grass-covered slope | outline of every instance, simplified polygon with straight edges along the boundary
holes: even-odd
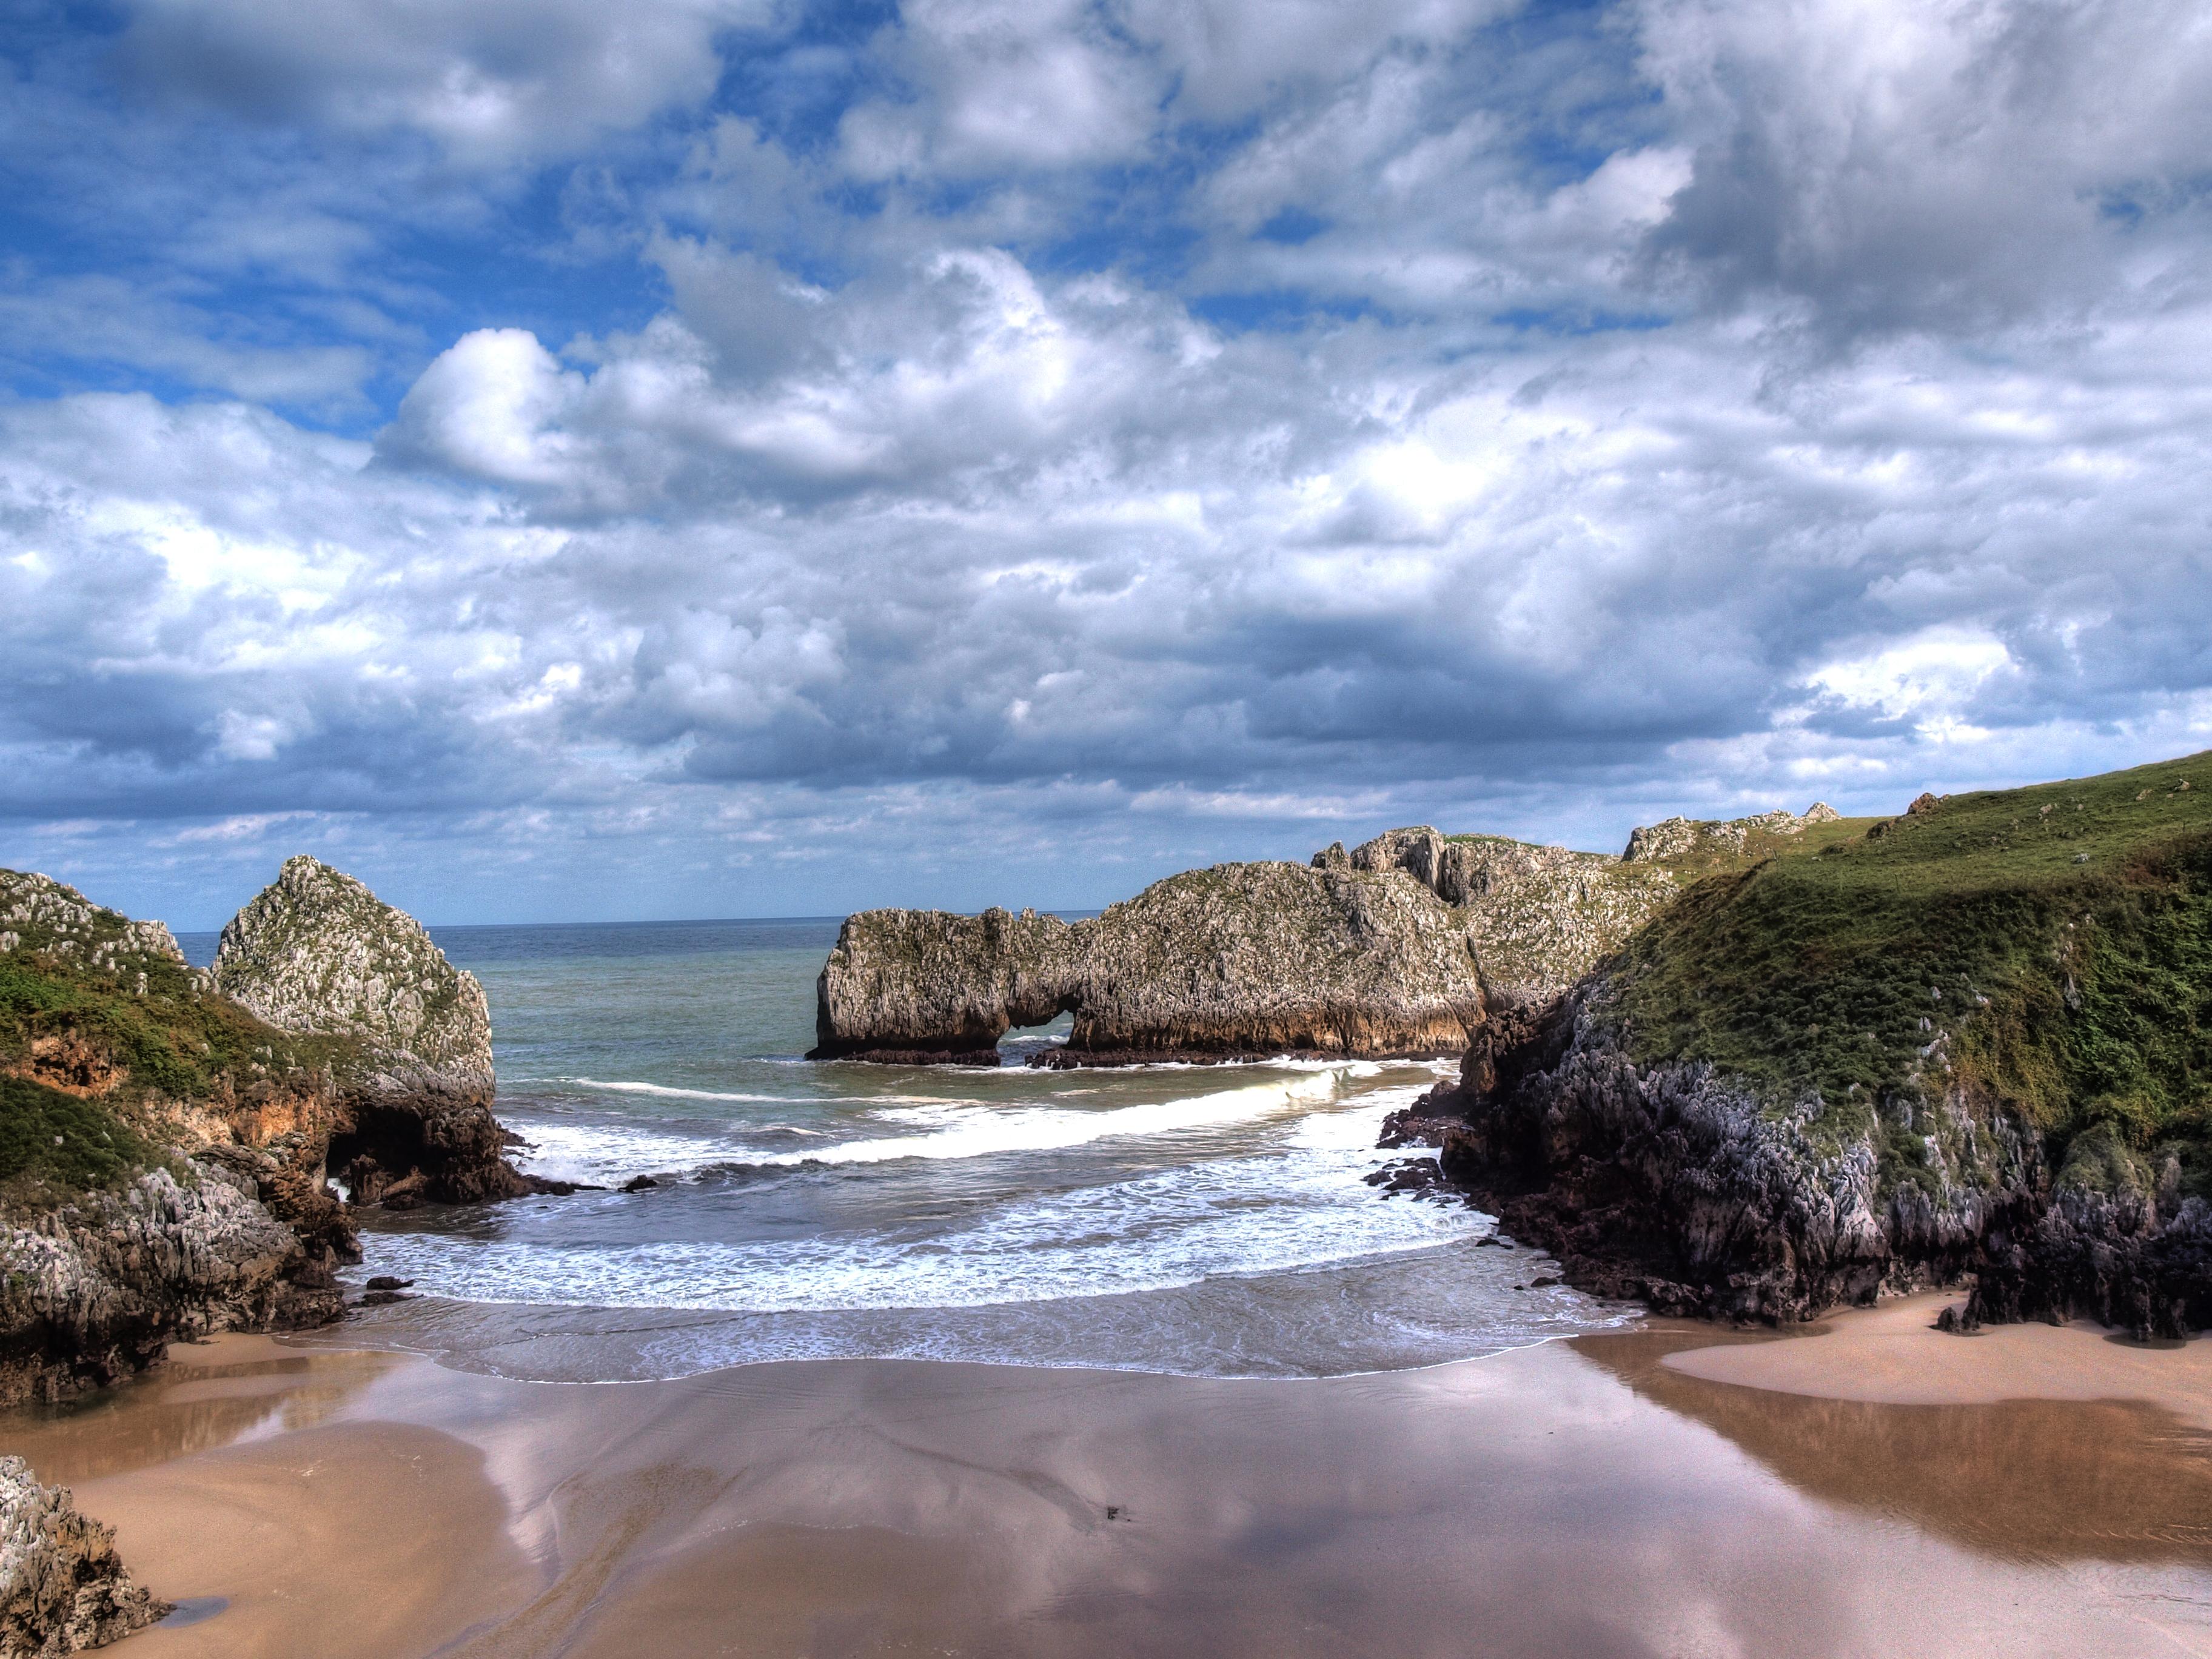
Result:
[[[1748,1082],[1778,1111],[1819,1099],[1814,1132],[1834,1144],[1874,1130],[1886,1182],[1926,1181],[1930,1156],[1916,1105],[1954,1091],[2018,1113],[2039,1133],[2063,1184],[2149,1187],[2173,1161],[2185,1191],[2203,1192],[2212,1174],[2212,753],[2083,780],[1920,801],[1903,817],[1872,825],[1838,820],[1750,869],[1706,878],[1636,937],[1616,966],[1610,1012],[1638,1061],[1702,1060]]]
[[[115,1189],[166,1158],[193,1111],[229,1112],[276,1095],[311,1096],[344,1045],[334,1039],[290,1036],[269,1027],[233,1003],[208,993],[161,924],[134,921],[41,876],[0,870],[0,1206],[35,1208],[89,1189]]]

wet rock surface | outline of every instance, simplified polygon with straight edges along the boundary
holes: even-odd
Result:
[[[0,1456],[0,1659],[46,1659],[106,1644],[160,1620],[171,1609],[134,1583],[115,1553],[112,1530],[76,1511],[68,1489],[40,1485],[21,1457]]]

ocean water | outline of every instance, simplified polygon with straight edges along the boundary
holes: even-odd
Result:
[[[412,1279],[419,1299],[363,1312],[352,1331],[505,1375],[599,1381],[672,1376],[751,1360],[863,1355],[1120,1367],[1209,1376],[1314,1376],[1438,1363],[1622,1322],[1627,1311],[1536,1280],[1553,1270],[1534,1250],[1496,1247],[1492,1218],[1466,1206],[1384,1196],[1361,1178],[1391,1156],[1373,1149],[1382,1116],[1451,1072],[1452,1063],[1310,1062],[1054,1072],[1018,1064],[1066,1026],[1011,1035],[999,1070],[810,1063],[816,978],[838,926],[823,920],[434,929],[438,944],[484,983],[492,1011],[501,1119],[526,1140],[517,1161],[529,1170],[610,1189],[484,1206],[361,1216],[366,1258],[358,1273]],[[640,1174],[660,1184],[634,1194],[611,1189]],[[212,938],[191,938],[188,955],[211,956]]]

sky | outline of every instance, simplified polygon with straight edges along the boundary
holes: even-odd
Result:
[[[1097,907],[1184,866],[1310,852],[1409,822],[1613,849],[1637,823],[1830,802],[1847,812],[1896,811],[1913,795],[2074,775],[2212,747],[2212,25],[2202,0],[0,0],[0,865],[48,872],[131,914],[216,926],[293,852],[313,851],[435,923],[840,913],[869,905]]]

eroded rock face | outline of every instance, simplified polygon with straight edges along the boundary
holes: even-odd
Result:
[[[0,1456],[0,1659],[49,1659],[108,1644],[158,1620],[172,1609],[135,1583],[115,1553],[112,1529],[77,1512],[68,1489],[40,1485],[20,1457]]]
[[[433,1091],[458,1097],[492,1097],[494,1075],[489,1013],[482,988],[473,976],[455,969],[413,917],[378,900],[363,883],[302,854],[286,860],[276,881],[240,911],[222,933],[212,978],[215,988],[270,1024],[288,1030],[343,1035],[362,1039],[370,1063],[358,1085],[392,1094]]]
[[[356,1057],[336,1079],[341,1119],[330,1140],[329,1165],[359,1203],[471,1202],[514,1196],[539,1188],[504,1159],[510,1139],[489,1111],[495,1085],[488,1006],[475,976],[455,969],[415,919],[379,900],[363,884],[307,856],[288,859],[276,881],[241,909],[222,933],[212,977],[215,989],[280,1030],[350,1038]]]
[[[90,902],[76,890],[40,873],[0,870],[0,953],[34,949],[87,971],[112,976],[122,989],[143,995],[148,969],[157,963],[179,968],[185,965],[183,953],[167,927],[158,921],[136,921]]]
[[[1825,803],[1815,803],[1802,817],[1780,809],[1739,819],[1722,821],[1692,820],[1680,816],[1634,830],[1622,855],[1623,861],[1634,862],[1712,854],[1726,855],[1742,854],[1755,835],[1797,836],[1815,823],[1835,821],[1840,815]]]
[[[1609,988],[1601,975],[1505,1041],[1474,1046],[1458,1085],[1432,1091],[1407,1119],[1440,1140],[1443,1173],[1499,1216],[1507,1231],[1553,1251],[1571,1283],[1595,1293],[1643,1299],[1663,1313],[1771,1322],[1801,1322],[1886,1292],[1940,1285],[1976,1273],[1969,1322],[2089,1316],[2148,1335],[2177,1335],[2212,1324],[2212,1206],[2153,1188],[2092,1191],[2069,1166],[2053,1179],[2039,1136],[2017,1117],[1955,1089],[1926,1102],[1911,1128],[1928,1152],[1917,1179],[1881,1190],[1873,1127],[1828,1133],[1817,1099],[1778,1114],[1705,1064],[1634,1062],[1603,1012]]]
[[[1638,833],[1627,858],[1413,827],[1389,831],[1350,851],[1334,843],[1303,867],[1274,862],[1225,865],[1170,878],[1092,920],[1068,925],[1048,916],[881,910],[849,917],[817,982],[817,1058],[859,1058],[899,1063],[997,1063],[995,1043],[1006,1030],[1074,1013],[1070,1040],[1035,1063],[1066,1064],[1304,1052],[1363,1056],[1450,1053],[1489,1012],[1544,1004],[1571,986],[1680,891],[1684,875],[1668,860],[1694,855],[1703,875],[1719,860],[1747,855],[1836,814],[1818,805],[1802,817],[1780,811],[1725,825],[1678,821]]]
[[[1069,1043],[1055,1057],[1092,1063],[1155,1057],[1212,1058],[1287,1052],[1353,1055],[1449,1053],[1481,1018],[1482,993],[1463,931],[1431,892],[1401,874],[1267,863],[1220,866],[1171,878],[1084,922],[996,910],[972,918],[932,912],[875,911],[848,917],[817,985],[817,1058],[996,1060],[995,1042],[1011,1026],[1042,1024],[1064,1011],[1075,1014]]]
[[[155,1362],[167,1341],[228,1329],[292,1329],[335,1320],[343,1307],[327,1250],[277,1219],[259,1200],[252,1179],[212,1159],[191,1164],[185,1182],[161,1168],[145,1173],[119,1193],[91,1193],[42,1214],[0,1226],[0,1408],[33,1400],[52,1401],[124,1377]]]
[[[1680,890],[1674,873],[1656,863],[1632,865],[1624,859],[1489,836],[1447,836],[1425,826],[1392,830],[1353,849],[1345,859],[1353,870],[1402,870],[1459,913],[1492,1007],[1548,1000],[1574,983]]]

